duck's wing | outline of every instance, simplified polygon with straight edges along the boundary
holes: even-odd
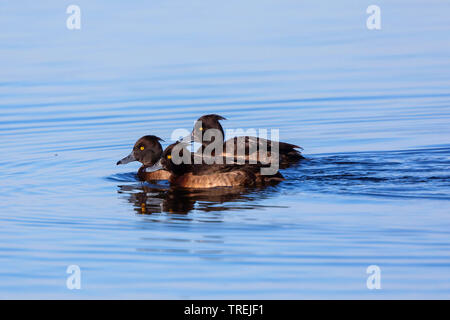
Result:
[[[239,145],[242,149],[242,143],[245,147],[245,154],[250,154],[264,148],[269,151],[271,150],[274,143],[274,141],[262,138],[255,137],[251,136],[243,136],[231,138],[225,141],[224,148],[224,152],[228,153],[231,151],[235,154],[237,154]],[[284,142],[278,142],[279,153],[288,153],[294,151],[298,151],[294,149],[304,150],[299,146],[292,144]]]

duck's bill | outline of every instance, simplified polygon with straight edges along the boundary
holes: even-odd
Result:
[[[163,166],[161,164],[161,160],[160,160],[152,166],[148,167],[145,168],[145,171],[148,172],[153,172],[163,169]]]
[[[194,141],[194,137],[193,133],[190,134],[180,139],[179,141],[185,143],[189,143],[193,141]]]
[[[134,156],[133,152],[131,153],[126,157],[120,160],[116,163],[118,165],[125,164],[135,161],[137,161],[135,157]]]

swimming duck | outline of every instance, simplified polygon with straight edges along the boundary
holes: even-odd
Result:
[[[150,172],[146,169],[153,166],[160,160],[163,151],[162,147],[159,141],[163,141],[162,139],[156,136],[152,135],[148,135],[140,138],[135,144],[131,153],[126,157],[118,161],[116,165],[125,164],[135,161],[138,161],[142,163],[142,165],[139,169],[137,174],[139,179],[143,181],[158,180],[165,180],[169,179],[170,173],[167,171],[162,169]]]
[[[259,150],[262,144],[263,145],[267,146],[267,155],[270,156],[273,141],[261,138],[249,136],[243,137],[235,137],[223,142],[223,149],[222,154],[227,157],[232,157],[236,158],[238,153],[238,143],[245,143],[245,160],[254,159],[259,160],[258,152],[253,150]],[[222,126],[220,123],[221,120],[226,120],[226,118],[216,114],[207,114],[209,115],[204,115],[197,120],[192,131],[190,136],[186,137],[184,141],[193,141],[200,142],[202,145],[199,150],[200,151],[205,148],[210,144],[214,142],[214,140],[204,139],[204,134],[207,130],[212,129],[219,130],[222,134],[222,140],[224,137],[224,131]],[[280,165],[281,168],[285,168],[291,164],[295,163],[304,158],[298,149],[302,149],[301,147],[289,143],[279,142],[279,149],[278,153]],[[233,144],[229,148],[231,152],[227,151],[227,144]],[[248,153],[252,150],[252,154]]]
[[[169,180],[171,185],[188,188],[204,188],[223,187],[246,186],[255,186],[284,180],[283,176],[278,172],[273,175],[260,175],[261,164],[246,164],[242,165],[236,164],[218,164],[194,163],[194,155],[187,150],[184,143],[176,142],[165,149],[162,155],[160,163],[154,166],[157,169],[159,165],[171,173]],[[177,151],[179,156],[178,160],[173,159]],[[189,161],[179,161],[181,157],[185,160],[190,159]],[[173,150],[176,146],[178,150]]]

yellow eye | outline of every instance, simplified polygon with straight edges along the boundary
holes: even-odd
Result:
[[[142,145],[140,148],[140,150],[144,150],[145,149]]]
[[[203,127],[200,127],[199,130],[202,131],[203,129]]]
[[[168,154],[167,159],[171,159],[172,157],[173,156],[169,155]]]

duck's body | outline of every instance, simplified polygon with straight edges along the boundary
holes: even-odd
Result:
[[[161,161],[161,165],[171,174],[169,180],[172,185],[187,188],[203,188],[224,187],[247,186],[255,186],[284,180],[283,176],[278,172],[273,175],[261,175],[260,172],[261,165],[251,165],[247,164],[243,165],[235,164],[209,164],[201,163],[201,164],[185,163],[175,164],[172,160],[172,149],[179,144],[178,142],[167,147],[162,156]],[[186,148],[181,148],[177,150],[182,152],[193,160],[193,157]]]
[[[221,135],[223,146],[218,149],[219,153],[226,157],[235,159],[237,161],[243,161],[247,162],[256,161],[260,161],[264,163],[270,162],[271,158],[276,157],[281,167],[286,167],[304,158],[298,149],[303,149],[299,146],[284,142],[275,142],[271,140],[249,136],[236,137],[223,141],[224,133],[223,129],[219,121],[225,118],[215,114],[209,114],[199,118],[193,128],[190,139],[203,144],[197,152],[201,152],[210,145],[215,142],[214,139],[204,139],[204,133],[208,130],[214,130]],[[276,143],[278,146],[277,150],[271,150],[276,148]],[[212,155],[220,155],[214,152]]]
[[[191,172],[186,173],[181,175],[171,175],[169,179],[170,183],[174,185],[186,188],[206,188],[223,187],[244,186],[248,186],[253,185],[254,181],[251,175],[246,172],[240,170],[236,171],[224,173],[216,173],[212,175],[196,175]]]
[[[270,140],[248,136],[241,136],[228,139],[224,142],[222,150],[220,150],[219,154],[213,151],[211,155],[216,156],[221,155],[224,159],[228,159],[238,163],[255,163],[259,162],[264,163],[268,163],[274,160],[278,161],[280,165],[280,168],[284,168],[305,158],[301,154],[296,148],[301,148],[295,145],[283,142],[278,142],[278,146],[279,152],[272,152],[272,146],[273,142]],[[206,147],[202,145],[197,151],[197,154],[202,154]]]

